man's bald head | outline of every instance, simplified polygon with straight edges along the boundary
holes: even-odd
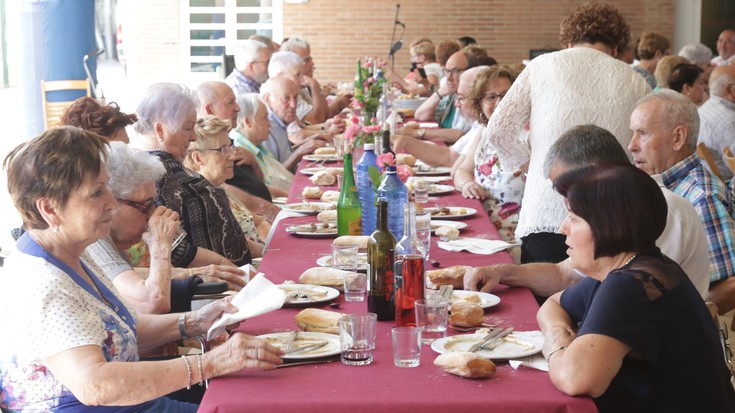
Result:
[[[475,80],[480,72],[489,68],[489,66],[478,66],[467,70],[462,73],[459,78],[459,83],[457,93],[457,98],[455,101],[455,106],[460,109],[462,116],[470,121],[475,118],[475,116],[471,106],[467,98],[468,98]]]
[[[200,84],[196,91],[199,102],[198,115],[200,117],[207,115],[212,115],[224,120],[229,120],[233,128],[236,126],[238,113],[240,109],[236,102],[236,97],[230,86],[221,81],[208,81]]]
[[[716,66],[710,76],[709,85],[711,94],[734,103],[735,103],[735,65],[730,65]]]
[[[449,58],[445,67],[445,73],[447,81],[447,86],[451,94],[452,93],[456,93],[458,88],[459,78],[464,71],[467,70],[469,63],[465,54],[461,51],[455,53]]]
[[[270,79],[261,86],[261,96],[268,107],[285,123],[290,123],[296,120],[296,109],[300,86],[285,76],[281,75]]]

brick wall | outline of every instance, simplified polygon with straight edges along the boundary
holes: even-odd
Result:
[[[511,63],[528,58],[529,49],[559,48],[559,23],[572,10],[586,1],[578,0],[401,0],[399,20],[407,26],[404,36],[404,46],[396,56],[396,70],[403,73],[408,66],[408,45],[415,39],[428,36],[436,43],[466,35],[473,37],[501,63]],[[362,2],[339,0],[311,0],[306,4],[284,4],[284,36],[302,36],[310,42],[317,69],[316,76],[320,81],[346,81],[354,78],[355,59],[367,55],[385,56],[389,50],[392,26],[396,9],[396,1],[376,0]],[[616,0],[614,3],[625,17],[632,29],[634,38],[645,30],[660,32],[673,40],[675,0]]]

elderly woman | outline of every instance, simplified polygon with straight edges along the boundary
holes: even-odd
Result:
[[[677,55],[670,55],[662,57],[656,66],[654,73],[657,85],[654,91],[657,91],[663,89],[670,89],[668,79],[675,66],[684,63],[690,63],[685,58]]]
[[[195,133],[198,139],[190,145],[184,165],[204,177],[215,187],[220,187],[225,181],[233,176],[234,147],[228,136],[231,125],[229,121],[222,120],[213,116],[206,116],[197,120],[195,127]],[[247,239],[248,245],[254,257],[262,256],[264,242],[259,234],[259,225],[267,225],[262,232],[267,236],[270,225],[259,217],[255,218],[245,205],[234,196],[228,194],[229,202],[233,213]]]
[[[289,191],[293,182],[294,175],[269,152],[263,144],[269,137],[269,131],[271,126],[267,109],[258,94],[240,94],[237,99],[237,104],[241,107],[237,121],[237,128],[230,131],[229,135],[235,145],[250,151],[254,156],[264,174],[264,179],[267,184],[287,192]]]
[[[735,393],[731,384],[716,326],[706,306],[685,272],[654,245],[666,224],[667,203],[656,182],[640,169],[628,164],[597,164],[569,171],[555,179],[555,187],[564,198],[568,214],[560,229],[565,236],[572,267],[589,276],[577,284],[549,298],[538,312],[538,321],[545,335],[544,354],[548,361],[550,378],[557,388],[570,395],[588,395],[594,398],[600,412],[649,412],[680,411],[733,412],[735,408]]]
[[[116,103],[112,102],[105,106],[101,105],[96,99],[89,97],[81,97],[65,110],[61,118],[60,124],[79,127],[107,138],[111,141],[116,141],[129,142],[129,138],[125,128],[135,123],[138,118],[133,114],[128,114],[121,112],[119,107]]]
[[[705,78],[704,70],[695,64],[684,63],[674,67],[668,79],[669,87],[673,90],[680,93],[688,98],[699,107],[708,99],[707,86]]]
[[[489,121],[485,134],[485,144],[495,151],[505,171],[514,171],[527,165],[527,180],[516,235],[522,242],[521,262],[559,262],[567,258],[564,237],[557,232],[565,213],[561,197],[553,189],[542,170],[547,150],[563,132],[578,124],[595,124],[612,132],[625,148],[632,137],[628,128],[630,115],[637,101],[651,90],[646,82],[625,63],[616,59],[617,51],[629,43],[630,30],[621,14],[611,4],[592,2],[581,6],[564,19],[561,25],[560,38],[566,49],[537,57],[528,64],[496,109]],[[519,137],[529,121],[531,130],[527,142]]]
[[[462,159],[454,175],[455,186],[467,198],[481,199],[485,208],[499,232],[502,239],[508,242],[515,242],[515,232],[525,185],[525,178],[520,170],[510,171],[504,169],[498,160],[498,156],[486,142],[487,136],[482,136],[472,144],[467,155]],[[493,66],[478,75],[468,97],[468,102],[480,123],[486,125],[496,107],[502,100],[518,76],[519,72],[508,66]]]
[[[188,152],[189,145],[196,140],[194,129],[197,120],[196,111],[197,104],[195,95],[185,86],[171,83],[158,83],[150,86],[137,108],[138,122],[134,125],[138,136],[136,144],[160,158],[167,172],[157,183],[158,190],[156,202],[166,206],[179,214],[187,236],[172,253],[173,265],[185,267],[203,262],[207,264],[213,263],[210,256],[212,251],[224,257],[219,263],[226,264],[231,262],[240,266],[251,262],[251,254],[245,237],[229,206],[229,200],[224,190],[216,187],[200,175],[186,168],[182,163]]]
[[[121,412],[195,412],[197,406],[175,402],[163,396],[174,391],[246,367],[272,370],[279,362],[280,351],[261,340],[238,334],[203,356],[187,356],[180,359],[139,363],[137,352],[188,336],[203,334],[222,313],[237,311],[232,305],[220,300],[195,312],[183,314],[139,315],[128,309],[99,266],[84,251],[90,244],[109,235],[115,200],[107,187],[108,176],[105,166],[106,142],[102,137],[75,127],[51,128],[38,137],[15,148],[5,160],[9,192],[27,231],[18,241],[18,253],[6,261],[5,277],[0,277],[0,317],[13,338],[0,344],[0,407],[5,410],[52,411],[109,411],[108,405]]]

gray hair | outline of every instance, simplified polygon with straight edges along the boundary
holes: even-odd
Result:
[[[198,105],[198,100],[195,94],[187,87],[181,84],[169,83],[156,83],[148,87],[143,98],[139,103],[135,111],[139,121],[134,124],[134,131],[140,135],[147,136],[155,136],[155,123],[160,123],[172,128],[179,127],[188,110],[193,108],[196,112]]]
[[[279,51],[272,55],[268,68],[268,72],[269,78],[274,78],[282,74],[286,74],[291,68],[301,69],[304,65],[303,59],[300,56],[293,52],[287,51]]]
[[[717,70],[713,74],[710,78],[709,83],[709,87],[711,95],[721,97],[725,94],[728,85],[735,83],[735,78],[730,72]]]
[[[260,104],[264,104],[258,94],[254,93],[246,93],[238,96],[237,99],[237,103],[240,108],[240,112],[238,113],[237,124],[237,128],[240,129],[245,126],[245,120],[253,122],[258,111]]]
[[[703,44],[699,43],[700,44],[690,44],[685,46],[679,51],[678,55],[687,59],[693,64],[698,65],[704,65],[709,64],[713,56],[713,53],[710,48]]]
[[[614,135],[604,128],[591,124],[573,126],[562,134],[550,148],[547,153],[543,167],[544,176],[549,178],[552,167],[556,164],[560,164],[568,169],[572,169],[604,161],[614,161],[626,163],[631,163],[624,149]]]
[[[234,54],[235,66],[237,70],[243,71],[250,64],[258,59],[259,50],[264,48],[268,50],[268,46],[258,40],[247,39],[238,44]]]
[[[129,199],[139,187],[155,181],[162,177],[167,172],[159,158],[154,155],[134,148],[123,142],[118,141],[114,141],[110,143],[109,153],[106,166],[110,177],[108,184],[110,190],[114,197],[121,199]]]
[[[217,99],[217,93],[216,86],[220,83],[224,83],[219,81],[205,81],[198,86],[196,90],[196,94],[198,98],[199,104],[197,111],[198,117],[203,117],[206,113],[206,105],[210,103],[214,103]]]
[[[651,102],[656,102],[660,104],[660,109],[659,113],[662,117],[668,128],[673,129],[678,125],[683,125],[687,131],[687,137],[686,144],[689,149],[696,150],[697,140],[700,128],[700,119],[697,106],[688,98],[677,92],[669,89],[665,89],[647,95],[639,100],[636,105],[637,108],[644,104]]]
[[[296,48],[302,48],[311,51],[310,46],[308,42],[304,39],[300,37],[291,37],[285,42],[281,44],[280,51],[284,51],[291,52]]]
[[[266,36],[256,34],[250,36],[249,39],[258,41],[266,45],[268,49],[272,52],[276,51],[273,45],[273,43],[272,39]]]

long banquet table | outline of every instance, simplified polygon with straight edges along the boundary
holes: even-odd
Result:
[[[448,411],[466,412],[559,412],[597,412],[592,399],[566,396],[554,388],[547,373],[522,367],[515,371],[505,362],[497,362],[497,373],[489,379],[471,380],[444,373],[432,363],[437,354],[427,345],[422,347],[421,364],[418,368],[398,368],[393,366],[391,336],[392,322],[379,322],[374,362],[367,366],[346,366],[338,362],[296,366],[270,371],[247,370],[212,380],[198,412],[258,412],[263,411],[303,413],[308,411],[350,413],[383,411],[400,412],[444,413]],[[294,224],[315,221],[314,216],[288,218],[280,221],[259,269],[273,282],[278,283],[288,280],[296,280],[305,269],[316,266],[315,262],[320,256],[329,254],[331,239],[299,238],[287,233],[284,228]],[[516,331],[538,330],[535,315],[539,307],[528,289],[499,286],[492,292],[502,298],[499,305],[485,311],[486,321],[514,327]],[[500,239],[478,201],[465,199],[456,193],[430,198],[429,204],[477,208],[478,214],[463,220],[471,226],[462,232],[463,236]],[[238,329],[250,335],[295,330],[294,317],[301,307],[283,309],[246,321]],[[444,267],[461,264],[473,266],[513,262],[506,252],[487,256],[440,250],[433,237],[430,255]],[[302,189],[311,184],[305,175],[297,172],[288,202],[299,202]],[[345,302],[340,294],[338,311],[345,313],[366,312],[367,302]],[[317,308],[331,310],[327,304]]]

